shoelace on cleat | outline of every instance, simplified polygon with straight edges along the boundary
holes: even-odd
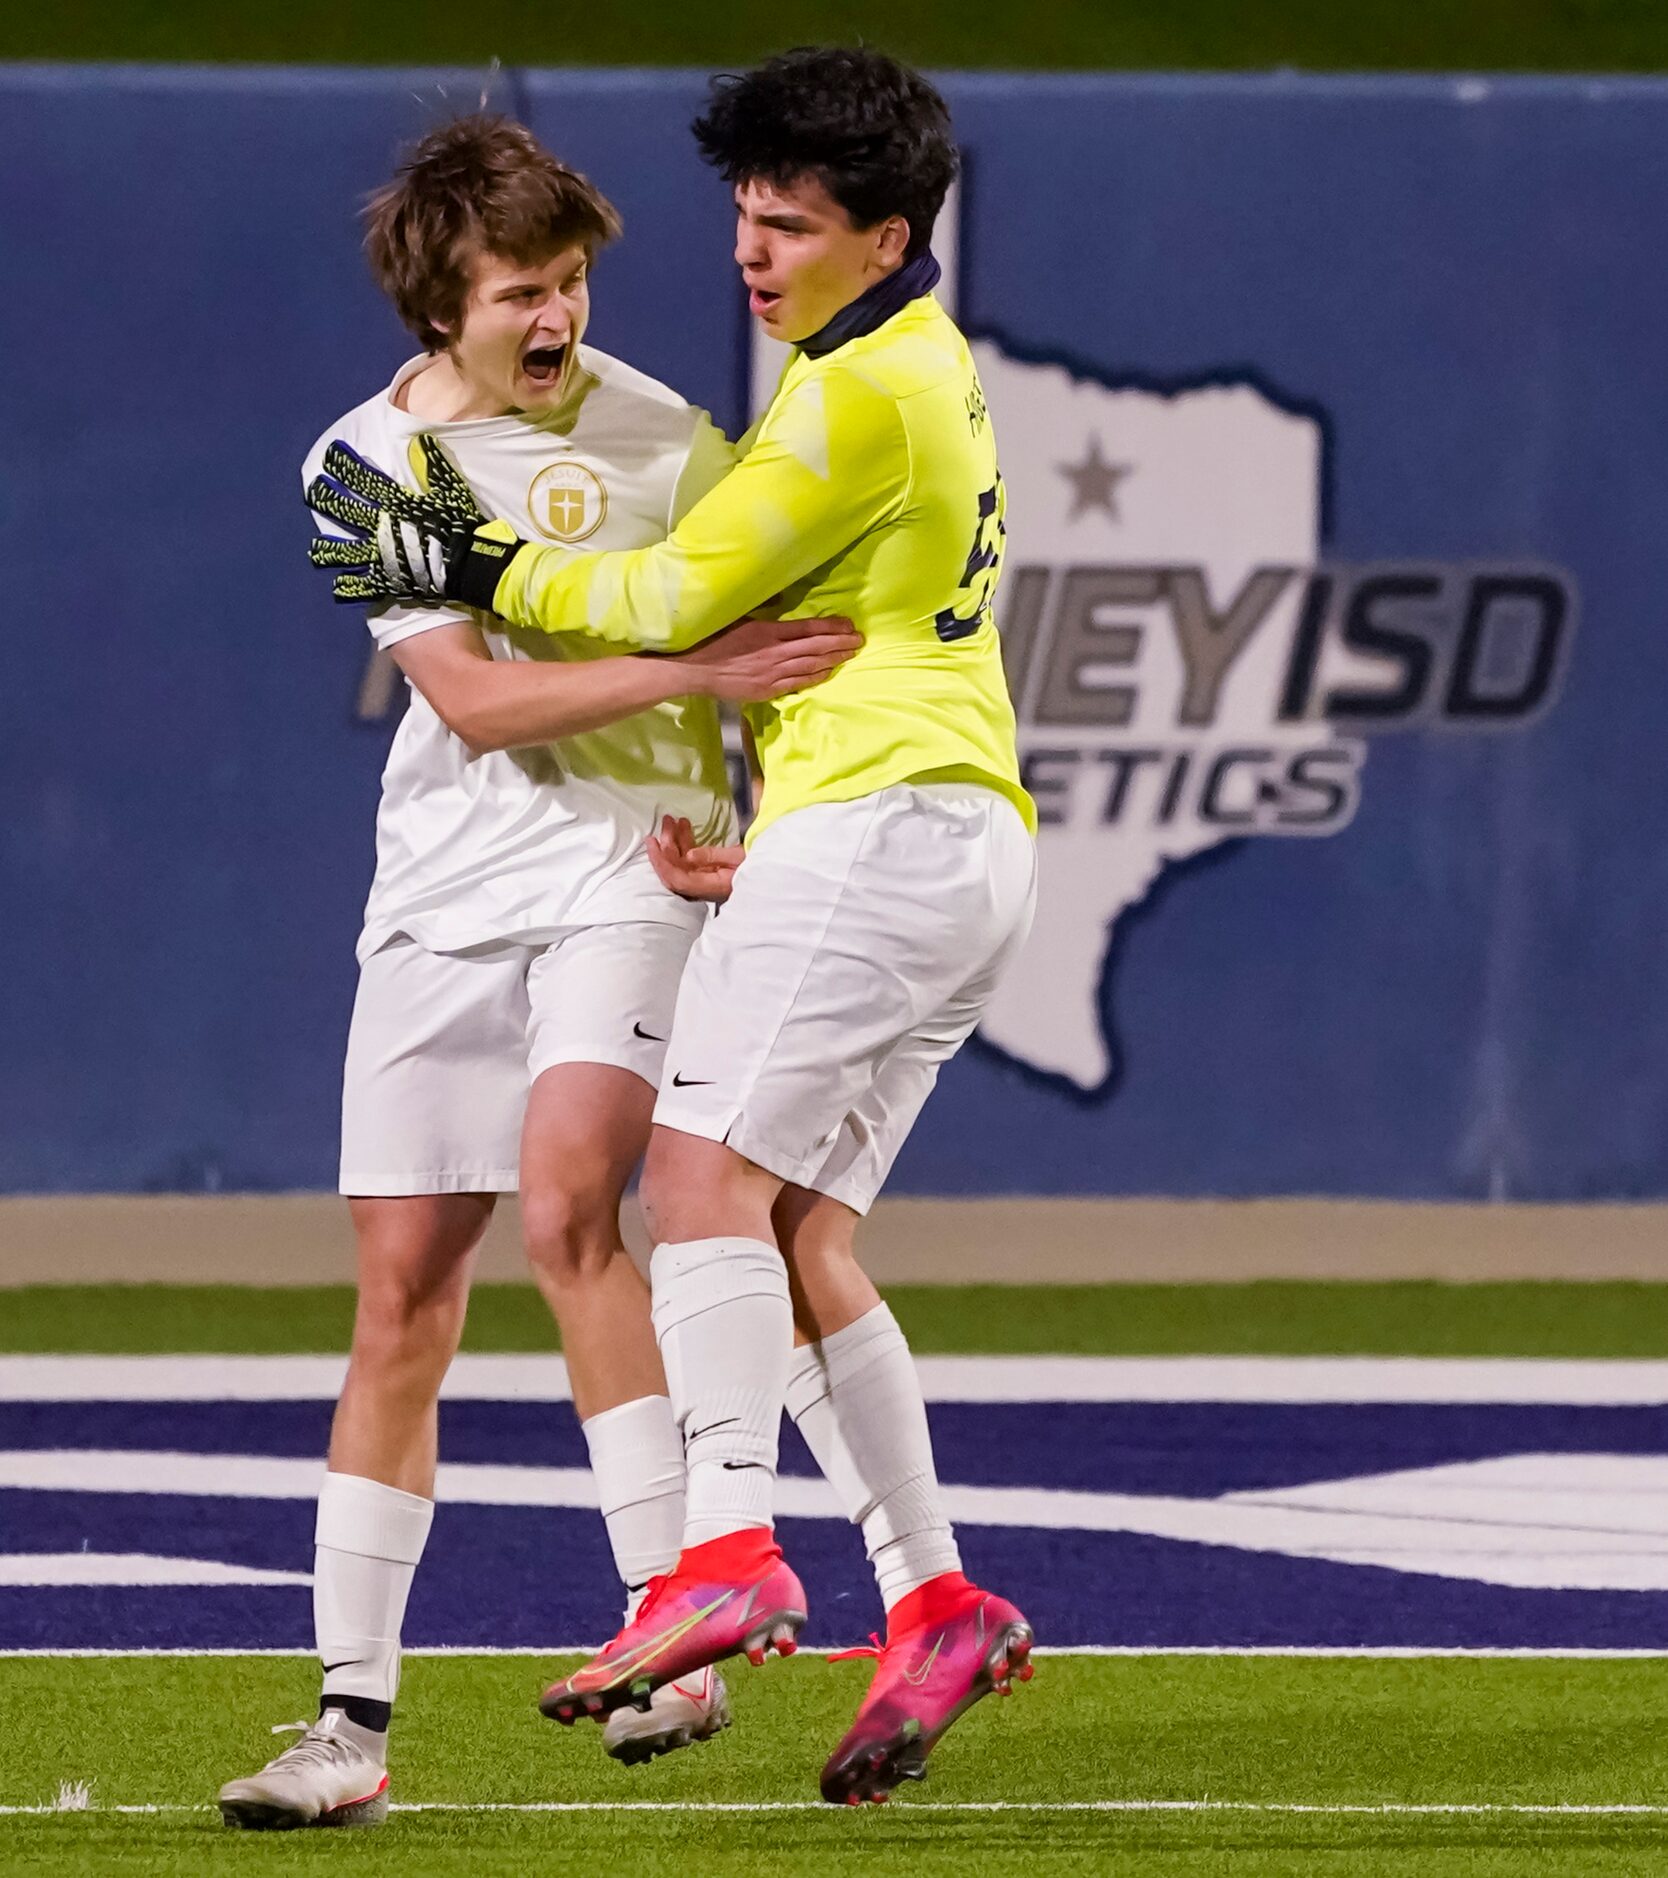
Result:
[[[866,1657],[880,1659],[885,1655],[886,1647],[879,1633],[870,1632],[870,1645],[854,1646],[843,1650],[830,1652],[827,1660],[832,1662]]]
[[[605,1655],[619,1644],[626,1633],[651,1612],[663,1594],[671,1574],[658,1574],[650,1577],[646,1582],[644,1595],[635,1613],[623,1623],[613,1636],[598,1653],[599,1657]]]
[[[645,1595],[632,1622],[639,1621],[659,1603],[672,1579],[672,1573],[651,1575],[647,1583]],[[630,1626],[622,1626],[622,1634],[624,1629]]]
[[[362,1751],[342,1737],[333,1734],[316,1732],[317,1723],[300,1722],[272,1725],[271,1732],[275,1735],[294,1732],[303,1737],[281,1753],[268,1765],[276,1767],[281,1763],[294,1767],[345,1762],[351,1758],[366,1759]]]

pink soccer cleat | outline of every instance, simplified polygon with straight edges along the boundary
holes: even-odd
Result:
[[[825,1801],[852,1805],[884,1802],[900,1781],[925,1777],[927,1755],[953,1723],[980,1698],[992,1692],[1011,1694],[1012,1680],[1030,1680],[1033,1631],[1016,1606],[975,1586],[959,1573],[944,1573],[906,1596],[890,1612],[885,1646],[841,1652],[835,1656],[876,1655],[880,1661],[853,1724],[823,1769],[820,1788]]]
[[[635,1618],[593,1659],[545,1692],[538,1705],[545,1715],[566,1724],[586,1716],[601,1719],[628,1702],[646,1710],[655,1690],[677,1679],[685,1679],[726,1658],[743,1653],[758,1666],[772,1647],[783,1656],[792,1654],[807,1614],[804,1590],[768,1531],[753,1527],[686,1550],[670,1574],[655,1579]]]

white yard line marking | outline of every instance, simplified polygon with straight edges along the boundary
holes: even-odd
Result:
[[[1237,1814],[1386,1817],[1454,1816],[1517,1817],[1668,1816],[1668,1804],[1640,1803],[1379,1802],[1257,1801],[1132,1798],[1128,1799],[955,1802],[904,1800],[893,1809],[894,1813],[972,1813]],[[845,1809],[807,1800],[742,1802],[571,1801],[454,1803],[440,1802],[393,1803],[390,1810],[397,1813],[530,1814],[652,1813],[689,1814],[819,1813],[832,1818],[843,1817]],[[219,1810],[208,1804],[120,1804],[67,1808],[49,1804],[0,1806],[0,1816],[76,1816],[87,1813],[135,1815],[206,1814]]]
[[[944,1483],[944,1507],[956,1525],[1127,1534],[1519,1587],[1668,1592],[1668,1456],[1528,1454],[1211,1498]],[[0,1452],[0,1489],[300,1501],[315,1500],[325,1467],[321,1459],[136,1450],[27,1449]],[[436,1496],[443,1504],[595,1509],[599,1501],[589,1469],[446,1462],[437,1471]],[[839,1521],[845,1516],[831,1489],[820,1480],[784,1475],[777,1484],[777,1509],[783,1516]],[[0,1585],[7,1582],[7,1561],[0,1557]],[[158,1562],[154,1582],[173,1567]],[[10,1582],[56,1583],[50,1576]]]
[[[316,1500],[325,1474],[324,1459],[138,1450],[37,1449],[0,1452],[0,1487],[27,1490],[208,1497],[217,1499]],[[437,1473],[437,1497],[446,1502],[501,1506],[597,1508],[597,1490],[590,1469],[443,1462]],[[830,1517],[839,1516],[830,1495]]]
[[[222,1561],[144,1554],[120,1554],[85,1552],[0,1554],[0,1587],[53,1588],[97,1586],[310,1586],[311,1574],[275,1569],[247,1567]]]
[[[1632,1359],[1567,1360],[1534,1358],[947,1356],[921,1356],[917,1364],[929,1402],[1068,1402],[1483,1403],[1597,1406],[1668,1404],[1668,1361]],[[313,1355],[243,1356],[194,1355],[114,1356],[0,1356],[0,1401],[184,1401],[333,1400],[345,1374],[345,1357]],[[556,1355],[464,1355],[455,1359],[442,1392],[451,1399],[551,1402],[571,1399],[566,1367]]]

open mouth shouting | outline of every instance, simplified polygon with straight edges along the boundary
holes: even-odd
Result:
[[[560,384],[570,348],[567,343],[530,347],[522,356],[520,369],[524,378],[533,385],[544,390],[552,389]]]

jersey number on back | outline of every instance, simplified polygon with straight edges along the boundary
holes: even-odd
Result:
[[[993,595],[1001,564],[1005,533],[1003,489],[1000,475],[994,485],[979,496],[978,515],[972,546],[958,586],[961,600],[935,615],[935,627],[940,640],[947,643],[969,637],[990,621]]]

